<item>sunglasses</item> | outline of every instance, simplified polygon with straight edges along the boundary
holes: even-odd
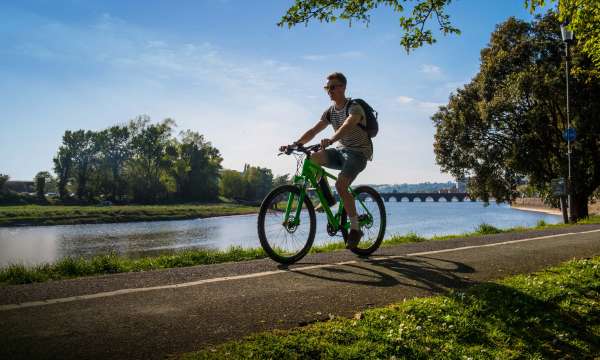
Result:
[[[333,91],[338,87],[343,86],[340,84],[334,84],[330,85],[325,85],[324,88],[325,91]]]

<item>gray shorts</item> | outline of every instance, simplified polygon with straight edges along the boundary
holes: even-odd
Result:
[[[346,149],[325,149],[326,164],[324,166],[332,169],[341,170],[340,174],[350,179],[350,183],[354,180],[359,173],[365,169],[367,161],[366,157],[361,153],[357,151]]]

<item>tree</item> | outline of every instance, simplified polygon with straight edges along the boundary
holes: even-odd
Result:
[[[291,27],[302,23],[306,24],[313,19],[322,22],[334,22],[339,19],[348,21],[351,26],[353,20],[369,24],[371,11],[380,6],[386,6],[396,13],[403,14],[408,0],[296,0],[279,22],[277,26],[286,26]],[[437,42],[428,24],[435,17],[439,31],[444,35],[451,34],[460,34],[460,30],[452,25],[449,16],[445,11],[453,0],[415,0],[410,16],[400,15],[399,20],[402,31],[401,43],[407,51],[418,48],[425,44],[431,44]],[[593,71],[595,79],[600,77],[600,2],[596,0],[558,0],[559,21],[570,22],[570,27],[574,30],[582,45],[582,51],[590,57],[596,66]],[[557,0],[524,0],[524,5],[529,8],[532,14],[547,3],[555,3]]]
[[[10,178],[9,175],[0,173],[0,193],[4,191],[4,187],[6,183],[9,179]]]
[[[271,189],[273,182],[273,178],[272,171],[267,168],[256,167],[246,164],[242,174],[245,184],[245,198],[248,200],[262,200]]]
[[[217,200],[219,192],[219,173],[221,169],[222,158],[219,151],[199,133],[187,130],[180,133],[181,138],[180,147],[180,158],[186,164],[185,168],[189,170],[186,178],[187,182],[184,188],[184,195],[190,199],[204,201]]]
[[[272,188],[277,187],[283,185],[289,184],[291,182],[290,178],[290,174],[283,174],[285,175],[276,176],[273,180]]]
[[[91,131],[80,130],[76,131],[66,131],[63,137],[63,144],[66,149],[65,153],[71,154],[71,172],[76,184],[76,195],[79,200],[87,199],[91,199],[92,195],[89,191],[88,186],[88,181],[91,176],[91,168],[96,159],[97,149],[95,138],[96,134]]]
[[[481,51],[481,64],[479,72],[472,81],[450,97],[448,105],[443,107],[432,117],[436,130],[434,148],[436,159],[444,171],[458,178],[470,177],[469,192],[487,201],[491,195],[498,201],[511,201],[517,195],[517,186],[524,177],[528,177],[530,185],[548,192],[550,180],[557,177],[567,178],[568,169],[566,143],[561,136],[567,125],[563,48],[562,41],[557,30],[559,20],[555,14],[549,13],[529,23],[511,18],[497,27],[491,37],[489,46]],[[572,148],[572,208],[573,220],[588,216],[587,199],[600,184],[600,104],[596,99],[600,98],[600,87],[597,81],[591,81],[590,72],[583,71],[573,78],[571,84],[571,125],[577,129],[578,137]],[[590,59],[576,45],[573,50],[573,62],[583,70],[594,68]]]
[[[245,188],[243,176],[240,172],[233,170],[222,170],[220,178],[220,193],[225,197],[231,199],[239,199],[244,198],[245,194]]]
[[[595,0],[594,1],[586,0],[559,0],[558,7],[559,21],[570,24],[567,26],[573,31],[578,42],[581,47],[581,51],[589,57],[595,65],[595,69],[587,70],[592,72],[595,79],[600,78],[600,2]],[[530,0],[525,2],[530,8],[532,12],[547,2],[544,0]],[[550,2],[555,4],[556,0],[550,0]]]
[[[120,199],[125,194],[126,183],[123,175],[125,164],[131,156],[132,151],[130,141],[131,140],[129,127],[123,126],[113,126],[97,133],[95,139],[98,152],[98,162],[96,172],[99,178],[97,179],[100,189],[97,191],[107,194],[109,199],[116,201]]]
[[[40,171],[42,172],[38,172],[34,178],[35,188],[36,186],[36,192],[39,199],[45,201],[46,185],[52,181],[52,177],[50,173],[46,171]]]
[[[58,180],[58,190],[59,196],[62,201],[66,200],[68,196],[67,187],[70,177],[72,165],[72,156],[71,151],[73,150],[63,145],[59,149],[57,155],[53,158],[54,166],[54,172],[56,173]]]
[[[180,199],[206,201],[218,199],[219,189],[219,173],[221,166],[222,159],[218,150],[212,146],[210,142],[205,141],[204,137],[196,132],[187,130],[180,133],[181,140],[174,139],[168,147],[167,151],[171,164],[168,171],[175,181],[176,187],[176,194]]]
[[[57,175],[58,181],[58,187],[60,198],[64,201],[68,196],[66,188],[70,181],[74,180],[76,187],[76,195],[79,200],[86,198],[90,200],[91,196],[88,187],[88,182],[92,174],[92,167],[96,159],[97,149],[94,132],[82,130],[74,131],[67,130],[64,134],[62,144],[59,148],[57,155],[53,158],[54,164],[54,170]]]
[[[363,22],[368,25],[370,21],[370,12],[380,6],[387,6],[394,12],[400,14],[404,13],[406,0],[296,0],[279,22],[277,26],[286,26],[291,27],[301,23],[307,24],[310,20],[315,19],[321,22],[334,22],[338,20],[347,20],[351,26],[353,21]],[[431,29],[426,27],[428,20],[435,17],[440,30],[444,35],[451,34],[460,34],[460,30],[452,26],[449,18],[444,9],[450,4],[452,0],[422,0],[415,3],[409,16],[400,15],[399,19],[401,28],[404,32],[400,42],[407,51],[421,47],[424,43],[431,44],[436,42]]]
[[[132,155],[130,159],[127,163],[127,173],[132,196],[135,201],[145,203],[151,203],[167,196],[165,185],[162,180],[163,175],[170,166],[170,161],[167,155],[166,151],[171,141],[171,135],[172,129],[175,123],[172,119],[166,119],[157,124],[150,124],[150,118],[147,116],[141,116],[129,122],[129,130],[132,134],[131,143]]]

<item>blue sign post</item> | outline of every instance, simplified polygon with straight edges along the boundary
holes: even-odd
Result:
[[[574,128],[568,127],[563,133],[563,137],[565,141],[572,142],[576,139],[576,132]]]

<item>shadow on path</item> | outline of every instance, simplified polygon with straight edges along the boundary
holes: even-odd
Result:
[[[362,263],[323,268],[317,271],[311,270],[295,270],[294,273],[325,280],[360,285],[382,287],[387,287],[401,285],[423,290],[432,293],[446,293],[449,288],[461,288],[475,283],[467,278],[463,274],[473,273],[474,269],[463,263],[441,259],[423,257],[417,258],[410,258],[375,260],[366,260]]]

